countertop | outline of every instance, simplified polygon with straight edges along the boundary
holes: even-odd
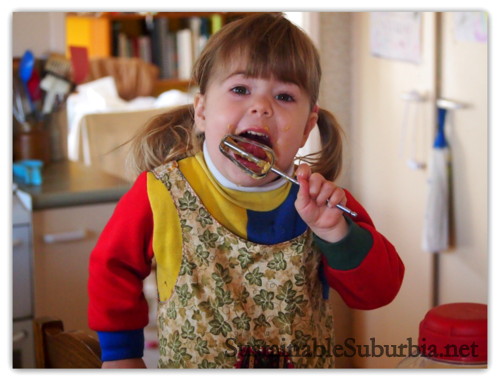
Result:
[[[51,208],[57,208],[99,203],[116,202],[130,189],[131,183],[123,179],[113,176],[98,169],[90,167],[78,162],[68,161],[52,162],[45,166],[42,171],[43,183],[39,186],[26,185],[20,182],[18,178],[14,178],[14,181],[20,190],[28,194],[31,200],[31,210],[37,210]]]

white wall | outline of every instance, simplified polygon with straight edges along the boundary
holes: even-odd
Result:
[[[37,58],[46,57],[50,52],[65,53],[65,12],[12,12],[12,57],[21,57],[26,50],[30,49]]]
[[[442,97],[464,103],[467,107],[453,112],[448,127],[448,137],[452,155],[453,203],[453,224],[452,229],[453,247],[440,255],[439,303],[464,302],[488,303],[488,163],[488,44],[470,41],[456,40],[454,25],[456,21],[453,12],[444,12],[442,20],[443,28],[442,57],[442,77],[440,85]]]

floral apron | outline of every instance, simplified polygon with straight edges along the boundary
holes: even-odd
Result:
[[[322,298],[318,269],[321,255],[313,248],[310,230],[289,241],[273,245],[257,244],[238,237],[215,220],[208,212],[178,168],[175,161],[154,169],[155,176],[162,181],[171,193],[178,212],[182,228],[183,251],[181,268],[172,294],[168,300],[158,304],[158,324],[160,351],[159,367],[170,368],[296,367],[325,368],[334,367],[333,346],[333,320],[327,301]]]

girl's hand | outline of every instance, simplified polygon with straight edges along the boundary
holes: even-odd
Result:
[[[103,368],[114,368],[112,369],[121,368],[146,368],[145,362],[144,362],[142,358],[138,358],[134,359],[126,359],[113,361],[109,361],[103,362],[102,367]]]
[[[341,210],[335,207],[339,204],[345,205],[346,201],[345,193],[343,189],[338,187],[332,182],[326,180],[321,174],[317,173],[311,174],[311,168],[306,164],[300,164],[296,172],[296,177],[300,184],[300,188],[295,202],[295,206],[299,214],[304,221],[319,238],[331,243],[339,241],[347,235],[348,231],[348,225]]]

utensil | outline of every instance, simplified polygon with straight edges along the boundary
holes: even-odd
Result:
[[[42,112],[43,114],[47,114],[51,112],[58,95],[64,96],[71,90],[71,84],[68,78],[71,67],[69,60],[67,60],[65,56],[53,54],[48,59],[45,68],[47,74],[40,83],[40,87],[46,91]]]
[[[36,67],[34,69],[31,77],[27,84],[28,90],[31,98],[33,102],[39,101],[42,97],[42,92],[40,88],[40,77],[39,72]]]
[[[30,130],[30,124],[33,123],[33,118],[36,116],[31,112],[28,100],[28,97],[22,84],[22,81],[17,76],[13,76],[13,114],[15,118],[20,124],[22,129],[26,130]]]
[[[269,147],[265,145],[246,138],[234,135],[226,135],[222,140],[219,146],[220,151],[229,159],[245,172],[256,179],[260,179],[266,176],[271,171],[277,174],[291,182],[297,185],[301,184],[295,179],[289,176],[274,166],[275,160],[275,155],[273,150]],[[255,156],[241,148],[238,143],[250,144],[261,149],[265,153],[266,159],[262,159]],[[259,171],[250,168],[236,158],[235,153],[241,157],[255,164]],[[337,203],[336,207],[346,213],[356,218],[357,213]]]
[[[70,89],[70,85],[69,82],[54,76],[49,73],[41,82],[40,87],[46,91],[46,95],[44,101],[42,111],[43,114],[48,114],[52,112],[56,99],[57,95],[64,95],[68,93]]]
[[[33,54],[30,50],[26,50],[21,59],[19,66],[19,76],[22,81],[23,85],[30,107],[30,112],[34,114],[36,110],[29,94],[28,83],[32,76],[35,62],[35,58]]]
[[[24,124],[26,121],[26,114],[24,109],[20,86],[18,83],[18,79],[17,78],[13,78],[13,114],[16,119],[20,124]]]

